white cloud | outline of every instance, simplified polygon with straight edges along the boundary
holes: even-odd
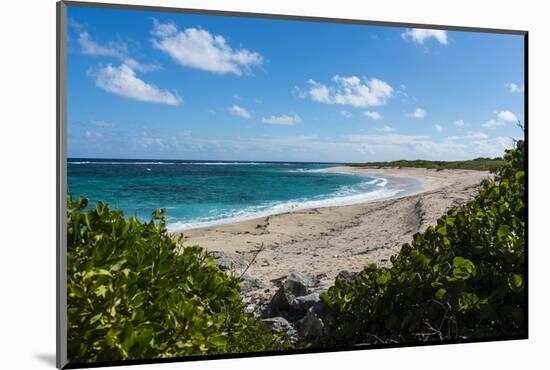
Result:
[[[158,70],[161,68],[159,65],[153,64],[144,64],[139,62],[132,58],[127,58],[123,59],[123,62],[127,65],[134,70],[141,72],[149,72]]]
[[[307,82],[310,86],[308,92],[311,99],[318,102],[329,104],[349,105],[355,107],[367,107],[384,105],[393,94],[393,88],[387,83],[381,80],[374,78],[361,80],[358,76],[343,77],[335,74],[332,79],[335,85],[329,87],[311,79]]]
[[[157,37],[161,38],[174,36],[178,33],[178,29],[176,25],[173,23],[163,23],[165,24],[158,22],[155,18],[154,23],[154,27],[151,33]]]
[[[248,119],[251,118],[251,114],[244,108],[237,105],[233,105],[232,107],[228,108],[229,112],[242,118]]]
[[[88,32],[81,32],[79,35],[77,40],[80,47],[80,52],[86,55],[101,56],[106,56],[113,57],[121,59],[127,54],[127,44],[120,42],[111,42],[106,45],[101,45],[92,39]]]
[[[508,83],[504,85],[508,88],[508,89],[510,92],[515,93],[523,93],[524,91],[524,85],[520,85],[513,83]]]
[[[404,99],[405,99],[409,98],[409,94],[408,93],[404,91],[403,86],[405,85],[401,85],[401,89],[399,89],[396,91],[397,95],[399,95]]]
[[[110,42],[105,45],[102,45],[93,39],[88,32],[81,32],[78,37],[78,43],[82,54],[93,56],[102,56],[111,57],[119,60],[134,70],[142,72],[148,72],[160,69],[159,65],[151,64],[142,64],[133,58],[129,57],[129,53],[127,45],[123,42]]]
[[[418,119],[421,119],[426,117],[427,113],[424,109],[420,108],[416,108],[414,112],[407,114],[407,116]]]
[[[323,103],[327,103],[331,104],[333,103],[328,87],[324,85],[318,83],[311,79],[307,82],[310,84],[309,96],[310,95],[312,100]]]
[[[293,86],[291,89],[291,93],[295,98],[299,99],[303,99],[307,97],[308,96],[308,92],[305,91],[298,86]]]
[[[382,119],[383,117],[381,114],[375,111],[367,111],[363,112],[363,116],[364,115],[375,121],[378,120]]]
[[[504,126],[508,123],[511,122],[517,123],[519,120],[517,116],[512,112],[510,111],[505,110],[496,112],[497,118],[495,119],[491,119],[482,124],[481,126],[485,128],[492,128]]]
[[[409,158],[417,158],[437,160],[451,160],[473,158],[472,156],[481,156],[477,153],[475,153],[464,143],[456,142],[449,140],[434,141],[428,136],[387,134],[389,135],[351,135],[347,137],[349,141],[357,145],[362,145],[369,154],[367,160],[377,160],[374,158],[381,158],[381,160],[391,160]]]
[[[265,123],[279,125],[293,125],[301,122],[301,118],[296,114],[292,114],[294,115],[285,115],[275,116],[263,117],[261,122]]]
[[[482,124],[481,126],[485,128],[493,128],[503,126],[505,125],[505,122],[501,121],[498,121],[494,119],[491,119]]]
[[[409,143],[413,143],[428,140],[431,138],[429,136],[417,135],[399,135],[395,134],[389,135],[365,135],[353,134],[344,136],[347,139],[352,142],[373,142],[379,144],[386,144],[399,145]]]
[[[386,132],[393,132],[394,130],[395,129],[387,125],[382,126],[384,127],[377,128],[377,131]]]
[[[422,29],[415,28],[411,29],[407,29],[404,33],[401,34],[402,38],[406,40],[410,40],[418,44],[423,44],[425,40],[432,38],[436,40],[441,44],[445,45],[448,43],[447,36],[447,32],[443,30],[438,30]]]
[[[453,122],[454,125],[458,127],[464,127],[465,124],[463,120],[461,119],[462,120],[457,120]]]
[[[470,145],[471,145],[472,155],[475,155],[475,157],[502,157],[506,149],[513,148],[515,144],[512,138],[506,137],[497,137],[495,138],[491,138],[479,140],[472,141]]]
[[[510,111],[499,111],[497,117],[498,115],[498,119],[505,122],[518,122],[518,119],[516,115]]]
[[[193,132],[192,130],[183,130],[182,133],[183,136],[191,136]]]
[[[262,65],[263,61],[263,57],[258,53],[243,48],[239,49],[233,49],[221,35],[212,35],[206,30],[195,28],[188,28],[180,31],[175,24],[169,23],[164,24],[155,20],[152,32],[153,37],[151,41],[154,47],[168,54],[174,61],[183,66],[199,69],[219,74],[231,73],[239,76],[245,73],[249,73],[252,66]]]
[[[505,137],[465,140],[444,138],[436,139],[429,136],[411,135],[400,135],[393,133],[379,133],[372,135],[321,136],[317,135],[274,135],[223,137],[210,136],[206,138],[199,135],[170,135],[162,136],[151,134],[142,137],[140,130],[132,140],[115,136],[104,138],[101,142],[103,146],[100,152],[106,155],[113,155],[117,153],[124,153],[129,156],[136,156],[143,152],[142,147],[147,146],[149,155],[157,157],[211,159],[245,160],[249,159],[260,160],[330,162],[351,162],[384,161],[411,158],[434,160],[454,160],[502,156],[504,150],[513,146],[513,140]],[[83,147],[91,147],[89,142],[96,137],[92,134],[92,138],[88,139],[83,135],[78,138]]]
[[[151,102],[165,104],[174,106],[179,105],[183,102],[177,93],[159,89],[156,85],[149,84],[138,78],[130,67],[124,64],[118,67],[114,67],[109,64],[107,67],[101,67],[97,73],[91,73],[95,78],[96,85],[104,90],[130,99],[147,102]]]
[[[462,136],[465,139],[472,140],[476,140],[487,139],[488,137],[489,136],[482,132],[468,132],[466,135]]]
[[[440,124],[436,124],[435,123],[434,128],[436,131],[436,132],[440,133],[443,132],[443,128],[444,130],[443,126],[439,125]]]
[[[484,140],[489,138],[490,137],[486,134],[482,132],[476,131],[470,131],[466,134],[461,136],[450,136],[445,138],[445,140],[459,140],[463,139],[468,140]]]
[[[352,117],[352,113],[346,110],[341,110],[340,113],[341,116],[348,118]]]

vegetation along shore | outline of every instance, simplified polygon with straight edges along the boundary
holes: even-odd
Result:
[[[226,353],[232,353],[362,344],[383,344],[525,335],[525,195],[523,142],[518,140],[516,149],[507,151],[502,159],[453,162],[398,161],[334,168],[330,171],[367,172],[398,183],[412,177],[421,182],[421,188],[371,203],[301,210],[235,223],[168,233],[164,211],[158,210],[146,224],[100,202],[91,207],[85,199],[70,200],[68,206],[68,299],[69,357],[74,362],[102,361]]]

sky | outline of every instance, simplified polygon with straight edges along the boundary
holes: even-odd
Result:
[[[360,162],[404,159],[457,160],[499,156],[524,134],[516,123],[524,120],[524,39],[519,35],[374,26],[142,11],[69,7],[67,37],[68,156],[75,158],[101,158],[336,162]]]

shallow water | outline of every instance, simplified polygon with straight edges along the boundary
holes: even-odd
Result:
[[[261,216],[308,208],[355,204],[390,197],[404,190],[389,186],[387,179],[360,174],[348,174],[323,171],[334,164],[262,162],[207,162],[185,161],[103,160],[70,159],[68,163],[68,189],[71,197],[85,196],[94,204],[96,200],[102,200],[114,208],[123,210],[126,216],[135,215],[142,221],[148,220],[155,209],[165,208],[169,229],[184,229],[255,218]]]

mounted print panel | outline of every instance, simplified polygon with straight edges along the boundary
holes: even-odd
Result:
[[[409,346],[527,338],[527,141],[527,32],[180,9],[63,2],[58,4],[59,251],[58,258],[58,366],[67,368]]]

